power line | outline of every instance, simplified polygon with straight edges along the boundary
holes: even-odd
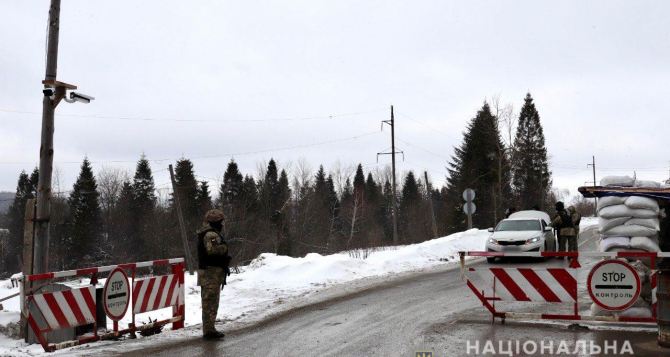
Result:
[[[187,119],[177,118],[155,117],[114,116],[91,114],[57,114],[58,117],[85,118],[130,121],[145,121],[168,122],[193,122],[200,123],[204,122],[211,123],[229,123],[233,122],[238,123],[275,122],[298,121],[327,120],[331,120],[337,118],[342,118],[351,117],[381,112],[383,110],[372,110],[370,111],[365,111],[313,116],[297,117],[283,117],[255,119]],[[26,111],[0,108],[0,112],[18,114],[41,115],[41,113],[30,111]]]
[[[192,160],[209,159],[225,157],[240,156],[291,150],[310,147],[355,140],[380,133],[376,131],[358,134],[354,136],[329,140],[325,141],[312,143],[273,148],[260,150],[241,152],[235,152],[222,154],[201,156],[193,156],[188,159]],[[89,161],[92,163],[134,163],[138,160],[109,160],[107,161]],[[174,161],[179,159],[169,158],[165,158],[161,159],[147,159],[147,161],[157,163],[168,161]],[[0,162],[0,164],[32,164],[35,162]],[[81,164],[81,161],[64,161],[57,163],[61,164]],[[154,172],[159,172],[164,170],[157,170]]]

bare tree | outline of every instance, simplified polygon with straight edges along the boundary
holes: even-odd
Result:
[[[119,195],[125,181],[129,180],[129,176],[128,172],[119,168],[114,168],[102,167],[97,176],[98,192],[99,190],[101,204],[105,213],[108,217],[117,202]]]

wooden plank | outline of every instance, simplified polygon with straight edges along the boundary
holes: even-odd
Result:
[[[42,83],[46,86],[54,88],[62,87],[66,89],[71,90],[77,89],[77,86],[63,82],[62,82],[55,80],[43,80]]]
[[[654,188],[632,187],[615,187],[593,186],[584,186],[577,189],[585,197],[589,198],[609,196],[625,196],[629,195],[634,196],[640,196],[658,199],[670,200],[670,188]]]

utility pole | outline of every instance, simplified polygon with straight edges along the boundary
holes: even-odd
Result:
[[[179,222],[180,230],[187,267],[190,274],[193,274],[193,263],[190,251],[188,244],[187,237],[183,215],[181,207],[180,200],[174,173],[173,167],[170,163],[169,168],[170,175],[173,191],[173,195],[176,205],[177,214]]]
[[[33,273],[45,273],[48,269],[48,256],[50,209],[52,179],[53,157],[54,151],[53,147],[54,119],[55,108],[60,100],[52,97],[51,87],[56,89],[56,95],[64,96],[65,87],[56,84],[59,31],[60,0],[51,0],[48,24],[48,37],[46,71],[44,83],[45,87],[43,99],[43,110],[41,132],[41,142],[37,199],[36,217],[34,254]],[[56,85],[49,85],[50,82]]]
[[[398,245],[397,221],[397,205],[396,182],[396,164],[395,153],[401,153],[404,155],[403,151],[396,152],[395,147],[394,120],[394,109],[392,104],[391,106],[391,116],[390,120],[386,120],[382,121],[382,130],[383,128],[383,124],[388,124],[391,128],[391,140],[392,144],[391,148],[391,152],[377,153],[377,157],[380,155],[386,155],[390,154],[392,157],[392,197],[393,195],[392,210],[393,234],[393,244]]]
[[[438,237],[438,233],[437,228],[435,215],[432,196],[432,192],[429,189],[427,171],[424,171],[424,174],[426,187],[431,213],[432,223],[433,237],[436,238]]]
[[[597,186],[596,175],[596,171],[595,156],[592,156],[592,162],[591,164],[587,164],[587,167],[591,166],[593,170],[593,185],[594,187]],[[598,216],[597,205],[598,199],[596,196],[595,201],[596,208],[595,211],[595,215],[596,217]]]

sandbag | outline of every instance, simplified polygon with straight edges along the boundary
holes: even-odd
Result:
[[[602,178],[600,182],[600,186],[607,186],[628,187],[633,187],[635,180],[629,176],[607,176]]]
[[[641,218],[656,218],[658,215],[657,211],[650,210],[646,209],[637,209],[631,208],[623,204],[622,204],[605,207],[598,212],[599,217],[608,219],[624,217]]]
[[[630,243],[630,247],[634,249],[639,249],[644,250],[650,252],[659,252],[661,251],[658,243],[648,237],[636,237],[631,237]]]
[[[657,218],[632,218],[623,223],[626,225],[637,225],[647,227],[655,230],[659,230],[660,228],[659,223],[659,219]],[[612,219],[615,220],[617,219]]]
[[[638,196],[632,196],[627,198],[624,204],[629,208],[638,209],[646,209],[654,211],[657,214],[659,210],[659,206],[658,202],[654,199]]]
[[[648,227],[637,225],[624,225],[620,226],[617,226],[606,231],[600,233],[605,237],[622,237],[620,236],[629,237],[649,237],[654,235],[658,232],[656,230]]]
[[[591,316],[613,316],[613,311],[606,310],[594,303],[592,303],[590,308],[591,314]]]
[[[652,316],[652,312],[650,308],[651,307],[632,307],[623,311],[616,313],[617,316],[622,317],[632,317],[647,318],[651,318]]]
[[[606,196],[604,197],[598,198],[597,206],[597,210],[599,211],[603,208],[610,206],[622,204],[625,202],[628,197],[614,196]]]
[[[600,251],[603,252],[611,251],[612,249],[619,248],[628,249],[630,246],[630,237],[608,237],[600,240],[599,245]]]
[[[634,187],[648,188],[660,188],[661,184],[660,183],[656,181],[644,180],[636,180],[634,184]]]
[[[619,226],[624,225],[633,218],[631,217],[619,217],[610,219],[602,218],[604,217],[599,217],[598,222],[599,231],[602,232],[607,231],[615,227]]]

